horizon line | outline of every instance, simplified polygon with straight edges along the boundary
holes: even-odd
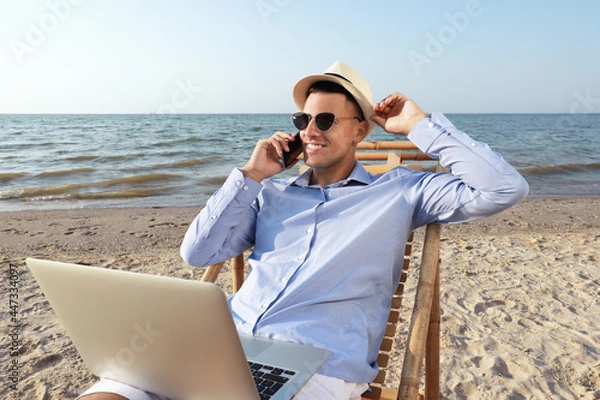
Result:
[[[155,113],[153,112],[145,113],[67,113],[6,113],[0,112],[0,116],[23,115],[107,115],[121,115],[125,116],[130,115],[145,115],[168,116],[208,115],[290,115],[293,113],[277,112],[223,112],[187,113]],[[488,112],[441,112],[446,115],[527,115],[600,115],[600,112],[578,112],[576,113],[566,112]]]

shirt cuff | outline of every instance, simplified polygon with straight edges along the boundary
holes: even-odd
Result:
[[[255,200],[262,187],[261,184],[249,178],[246,178],[238,168],[234,168],[225,182],[224,186],[235,192],[235,197],[241,202],[251,203]]]
[[[433,158],[437,159],[437,155],[431,154],[430,151],[432,145],[440,136],[449,134],[454,129],[455,131],[454,125],[442,114],[438,112],[434,112],[431,116],[418,122],[409,133],[407,137],[412,142],[422,151]]]

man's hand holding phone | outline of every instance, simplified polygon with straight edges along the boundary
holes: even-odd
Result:
[[[302,144],[299,133],[293,136],[286,132],[279,131],[269,138],[259,140],[256,145],[250,159],[241,170],[245,176],[259,182],[276,174],[281,172],[286,168],[290,168],[297,162],[297,158],[302,151]]]
[[[296,162],[303,150],[303,143],[300,136],[300,132],[299,131],[293,136],[293,140],[287,142],[290,151],[283,151],[282,158],[283,165],[284,169],[288,169],[292,167]]]

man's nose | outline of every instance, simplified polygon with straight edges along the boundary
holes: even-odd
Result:
[[[305,137],[309,138],[313,138],[322,135],[322,133],[317,127],[315,118],[311,118],[308,122],[308,126],[303,130]]]

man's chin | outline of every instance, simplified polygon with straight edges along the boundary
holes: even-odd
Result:
[[[309,160],[305,160],[305,164],[306,166],[311,168],[314,170],[318,170],[324,167],[323,166],[321,163],[320,163]]]

